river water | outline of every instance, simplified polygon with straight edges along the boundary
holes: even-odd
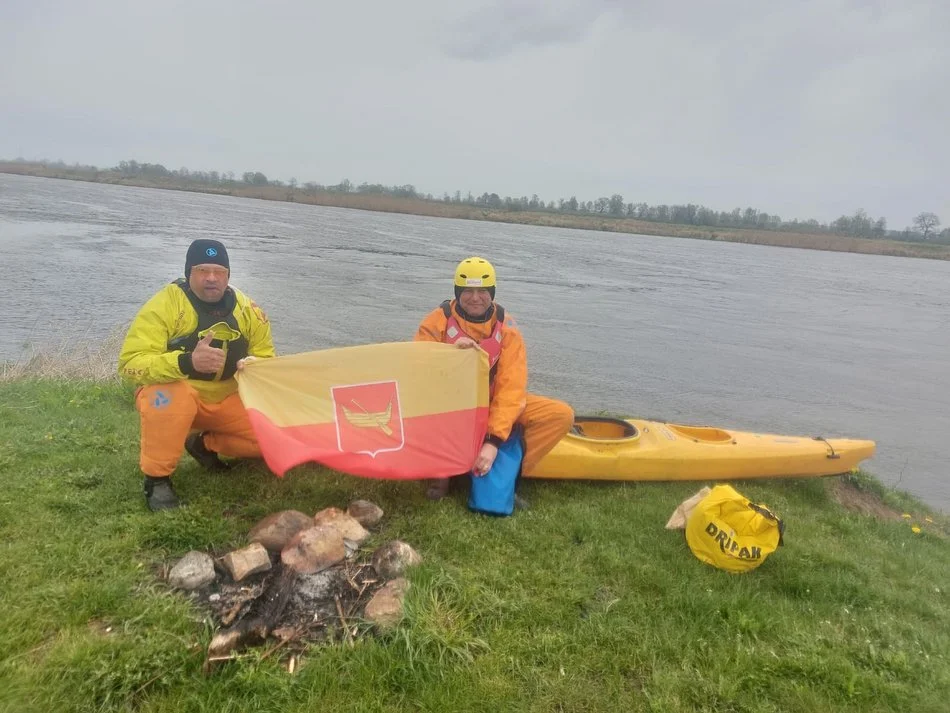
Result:
[[[864,466],[886,483],[914,493],[933,506],[950,512],[950,479],[944,458],[950,438],[950,262],[897,258],[400,215],[0,174],[0,361],[20,358],[27,344],[56,345],[71,337],[100,338],[127,322],[156,290],[182,273],[186,247],[196,237],[222,239],[231,255],[232,283],[261,303],[271,320],[279,353],[410,338],[422,316],[451,294],[451,275],[459,259],[477,253],[493,261],[499,276],[498,300],[516,317],[528,345],[531,390],[568,400],[579,413],[601,410],[744,430],[875,439],[879,453]]]

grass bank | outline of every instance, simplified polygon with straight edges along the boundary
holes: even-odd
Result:
[[[0,382],[0,710],[20,713],[55,711],[225,712],[396,711],[939,711],[950,697],[950,560],[946,520],[900,494],[885,491],[867,476],[738,484],[740,491],[771,506],[787,520],[786,545],[752,573],[738,576],[717,571],[693,559],[681,533],[663,529],[668,516],[699,484],[609,484],[526,482],[522,491],[532,507],[507,520],[468,514],[462,493],[438,504],[425,502],[418,484],[366,481],[314,467],[299,468],[280,481],[255,462],[224,475],[200,472],[193,462],[183,461],[176,481],[188,507],[158,516],[145,512],[137,466],[137,421],[128,387],[107,381],[16,378]],[[253,652],[205,677],[200,669],[212,632],[207,615],[159,580],[162,569],[191,549],[223,551],[241,543],[249,527],[266,514],[286,508],[312,512],[359,498],[374,500],[386,510],[385,533],[366,545],[396,536],[413,544],[426,560],[411,576],[407,619],[394,634],[349,646],[314,646],[290,674],[279,657]],[[843,490],[869,500],[883,513],[909,512],[913,519],[862,516],[838,504]]]
[[[231,196],[394,213],[564,228],[570,228],[620,233],[676,237],[841,252],[950,260],[950,245],[869,239],[830,234],[819,234],[672,224],[596,215],[549,212],[515,212],[440,201],[369,194],[316,191],[280,186],[252,186],[236,182],[215,186],[173,178],[150,178],[127,176],[115,171],[49,167],[42,164],[0,163],[0,173],[206,193]]]

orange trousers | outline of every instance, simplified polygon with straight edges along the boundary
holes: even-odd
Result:
[[[527,393],[525,408],[518,420],[524,429],[525,452],[522,463],[522,472],[528,475],[541,460],[572,428],[574,421],[574,412],[566,403],[553,399]]]
[[[206,431],[204,441],[207,448],[224,456],[247,458],[260,458],[261,453],[245,409],[237,392],[218,403],[203,402],[197,392],[186,380],[171,383],[152,385],[140,388],[136,395],[136,407],[140,414],[141,424],[140,466],[143,473],[152,477],[168,476],[173,473],[184,450],[184,443],[191,430]]]

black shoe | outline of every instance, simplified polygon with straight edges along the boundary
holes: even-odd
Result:
[[[226,471],[230,469],[230,465],[221,460],[216,452],[209,450],[204,443],[204,433],[200,432],[192,434],[186,439],[185,448],[190,455],[201,465],[208,470],[215,471]]]
[[[154,477],[146,476],[144,480],[144,490],[146,502],[149,509],[154,512],[162,510],[176,509],[180,506],[180,502],[173,488],[170,477]]]

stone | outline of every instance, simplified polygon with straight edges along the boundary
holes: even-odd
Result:
[[[229,553],[222,558],[223,563],[235,581],[240,581],[250,575],[269,570],[272,564],[267,549],[260,542],[254,542],[252,545]]]
[[[300,531],[313,525],[313,519],[305,514],[295,510],[286,510],[266,516],[252,528],[249,534],[249,541],[259,543],[272,552],[281,552],[289,541]]]
[[[328,568],[342,561],[346,553],[343,538],[339,531],[335,527],[321,526],[313,526],[297,533],[281,552],[281,559],[284,564],[301,574],[312,574]]]
[[[384,511],[378,506],[370,501],[364,500],[357,500],[350,503],[346,512],[365,528],[371,527],[379,523],[384,515]]]
[[[172,586],[187,591],[198,589],[207,585],[215,580],[214,560],[206,553],[195,551],[190,551],[172,568],[167,579]]]
[[[421,556],[408,544],[398,540],[394,540],[378,548],[374,553],[372,559],[373,566],[377,573],[385,579],[391,579],[402,576],[408,567],[419,565],[422,561]]]
[[[327,526],[336,528],[340,533],[342,537],[360,544],[371,535],[358,521],[338,508],[330,507],[316,513],[313,519],[313,523],[318,526]]]
[[[381,629],[391,629],[402,619],[404,599],[410,583],[404,578],[398,578],[390,581],[378,590],[366,606],[364,612],[364,618],[374,624]]]

